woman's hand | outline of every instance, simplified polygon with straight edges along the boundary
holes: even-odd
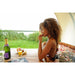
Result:
[[[43,35],[39,35],[38,39],[39,39],[40,42],[42,42],[42,39]]]

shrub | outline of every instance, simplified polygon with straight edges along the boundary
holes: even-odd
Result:
[[[38,42],[39,40],[38,41],[39,32],[34,32],[33,34],[29,34],[28,39],[28,40],[33,41],[34,41]],[[43,43],[45,40],[46,42],[48,38],[47,37],[43,37],[43,41],[42,39]]]
[[[31,34],[29,34],[28,39],[28,40],[33,41],[39,42],[38,41],[39,32],[35,32]]]

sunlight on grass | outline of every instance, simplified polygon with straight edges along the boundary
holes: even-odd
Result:
[[[11,49],[12,48],[19,48],[17,47],[26,48],[38,48],[38,42],[34,41],[21,40],[15,40],[11,41],[8,41],[8,43]],[[1,42],[0,43],[0,50],[3,50],[4,44],[6,42],[3,41]]]

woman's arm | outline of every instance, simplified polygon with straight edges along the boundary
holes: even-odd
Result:
[[[40,56],[42,52],[42,41],[39,41],[39,45],[38,54],[39,60],[42,61],[42,58],[41,60],[39,56]]]
[[[50,40],[48,41],[43,50],[42,49],[42,37],[39,36],[39,45],[38,54],[39,60],[42,60],[44,57],[45,59],[45,57],[49,52],[51,49],[52,41]]]

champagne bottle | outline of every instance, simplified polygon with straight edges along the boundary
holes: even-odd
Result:
[[[4,59],[6,60],[11,58],[10,48],[8,44],[8,40],[9,39],[5,38],[5,42],[4,49],[5,53],[4,54]]]

